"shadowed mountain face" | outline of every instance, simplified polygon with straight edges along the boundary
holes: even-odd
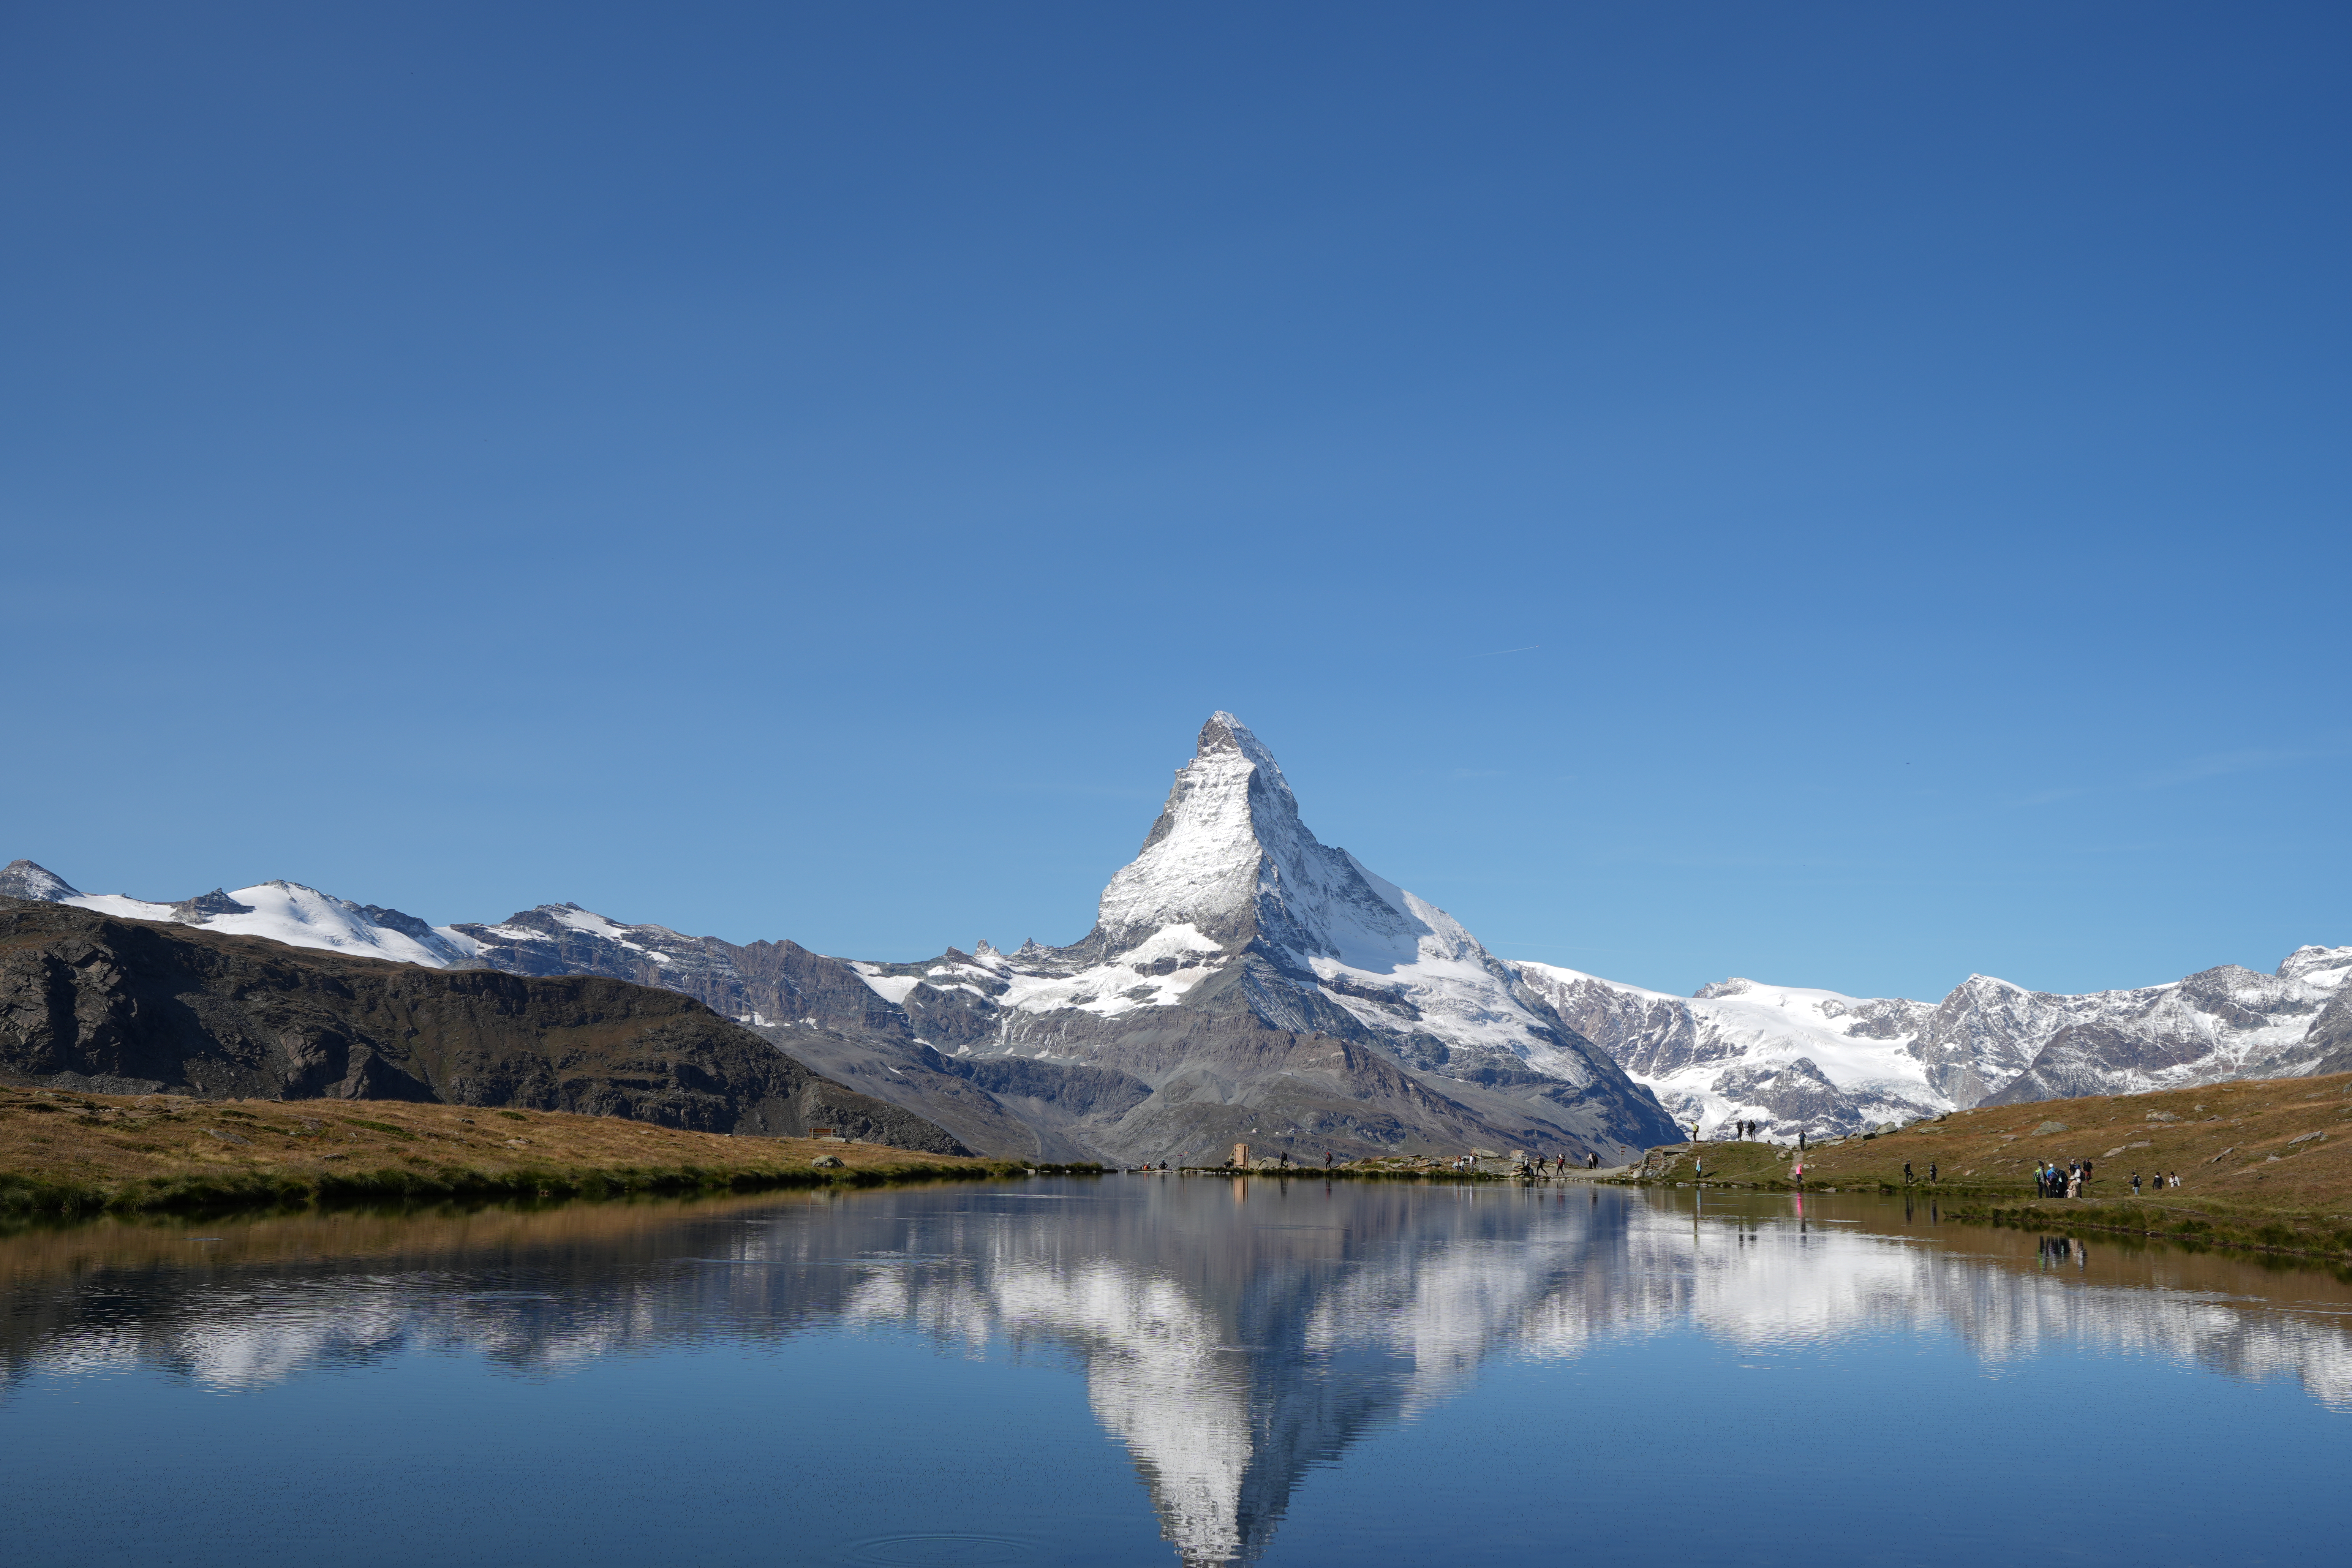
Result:
[[[564,1377],[600,1359],[863,1329],[911,1329],[963,1355],[1027,1361],[1048,1350],[1081,1367],[1092,1419],[1127,1448],[1175,1556],[1192,1568],[1255,1562],[1274,1540],[1300,1486],[1373,1433],[1467,1395],[1496,1358],[1560,1362],[1612,1356],[1640,1337],[1696,1331],[1729,1345],[1833,1356],[1841,1342],[1948,1333],[1990,1367],[2013,1369],[2049,1351],[2143,1357],[2241,1378],[2289,1377],[2323,1403],[2352,1408],[2351,1297],[2323,1275],[2296,1276],[2290,1295],[2311,1311],[2275,1310],[2260,1268],[2230,1260],[2094,1247],[2011,1232],[1966,1232],[1944,1251],[1924,1207],[1911,1222],[1897,1205],[1829,1205],[1832,1223],[1810,1225],[1780,1198],[1701,1215],[1688,1194],[1130,1178],[877,1192],[845,1201],[783,1199],[416,1217],[314,1216],[206,1228],[222,1242],[200,1258],[170,1228],[120,1226],[16,1238],[0,1246],[0,1383],[144,1363],[206,1390],[253,1389],[335,1369],[386,1373],[399,1359],[469,1357],[537,1377]]]
[[[440,971],[301,949],[269,941],[114,918],[81,909],[0,898],[0,1071],[14,1079],[113,1093],[173,1092],[239,1097],[383,1099],[548,1109],[629,1118],[700,1131],[802,1134],[814,1122],[895,1146],[960,1152],[956,1140],[915,1115],[829,1082],[683,994],[598,977],[530,978],[486,970]]]

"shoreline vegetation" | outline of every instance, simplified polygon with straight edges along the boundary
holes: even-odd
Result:
[[[938,1155],[839,1139],[731,1136],[567,1112],[376,1100],[273,1101],[107,1095],[28,1086],[0,1086],[0,1214],[67,1215],[447,1201],[618,1197],[870,1186],[891,1183],[1114,1173],[1110,1167]],[[2324,1078],[2242,1080],[2193,1089],[1974,1109],[1814,1144],[1804,1152],[1801,1188],[1792,1176],[1799,1152],[1787,1144],[1726,1141],[1655,1146],[1638,1165],[1563,1172],[1548,1181],[1789,1193],[1896,1194],[1935,1200],[1948,1221],[2342,1259],[2352,1257],[2352,1073]],[[1498,1182],[1528,1179],[1509,1158],[1479,1158],[1467,1169],[1443,1156],[1385,1156],[1334,1165],[1188,1166],[1171,1173],[1244,1178]],[[2031,1175],[2036,1161],[2091,1160],[2095,1174],[2082,1198],[2038,1197]],[[2155,1185],[2158,1173],[2181,1177],[2179,1187]]]
[[[116,1096],[22,1086],[0,1087],[0,1214],[82,1215],[487,1199],[570,1198],[873,1186],[888,1183],[1097,1173],[1102,1167],[930,1154],[867,1142],[694,1132],[641,1121],[551,1111],[373,1100],[233,1100],[165,1095]]]
[[[2325,1077],[2237,1080],[2189,1089],[1978,1108],[1915,1121],[1897,1130],[1822,1142],[1804,1151],[1802,1188],[1791,1178],[1797,1153],[1790,1145],[1712,1141],[1654,1147],[1637,1170],[1614,1179],[1638,1185],[1895,1194],[1937,1200],[1944,1219],[2055,1232],[2134,1236],[2194,1247],[2216,1247],[2342,1258],[2352,1255],[2352,1073]],[[2065,1164],[2089,1160],[2094,1176],[2080,1199],[2038,1196],[2031,1173],[2037,1160]],[[2158,1174],[2180,1177],[2179,1186],[2157,1186]]]

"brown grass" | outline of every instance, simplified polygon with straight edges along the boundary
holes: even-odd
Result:
[[[1806,1189],[1902,1190],[1904,1163],[1913,1164],[1915,1189],[1925,1192],[1930,1162],[1939,1167],[1937,1189],[1951,1216],[2075,1228],[2099,1228],[2298,1250],[2352,1252],[2352,1074],[2255,1080],[2147,1094],[2091,1098],[1961,1111],[1889,1134],[1817,1146],[1804,1154]],[[1652,1152],[1654,1180],[1692,1182],[1696,1157],[1705,1159],[1707,1184],[1789,1187],[1791,1162],[1779,1147],[1751,1142],[1666,1146]],[[2030,1175],[2035,1160],[2093,1162],[2094,1182],[2082,1200],[2036,1198]],[[2179,1173],[2181,1187],[2158,1189],[2151,1182],[2156,1172]],[[2135,1169],[2148,1180],[2136,1201],[2127,1179]],[[2054,1121],[2063,1131],[2035,1131]]]
[[[1012,1173],[1020,1167],[977,1158],[922,1154],[876,1144],[733,1136],[682,1131],[616,1118],[402,1102],[204,1100],[171,1096],[122,1097],[24,1088],[0,1088],[0,1200],[16,1207],[157,1206],[175,1202],[307,1201],[314,1197],[474,1193],[601,1193],[782,1185],[840,1178],[862,1182],[898,1173],[940,1176]],[[825,1153],[840,1158],[845,1169],[828,1175],[810,1163]]]

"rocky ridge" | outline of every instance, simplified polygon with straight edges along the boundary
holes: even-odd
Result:
[[[387,1100],[562,1110],[633,1119],[695,1131],[799,1135],[822,1123],[875,1142],[943,1153],[968,1152],[955,1139],[915,1114],[835,1085],[687,995],[601,976],[527,977],[483,968],[437,970],[299,948],[278,942],[121,918],[52,901],[0,898],[0,1077],[104,1094],[184,1094],[215,1098]]]
[[[1829,1135],[1982,1104],[2144,1091],[2245,1078],[2292,1076],[2352,1068],[2322,1065],[2352,1049],[2352,1014],[2344,1013],[2342,981],[2352,969],[2352,948],[2305,947],[2288,956],[2271,975],[2227,965],[2161,985],[2074,995],[2036,993],[1989,976],[1972,975],[1936,1005],[1903,998],[1864,998],[1734,979],[1706,985],[1692,998],[1675,997],[1548,965],[1517,966],[1570,1023],[1610,1051],[1685,1124],[1696,1120],[1708,1131],[1731,1120],[1757,1119],[1770,1135]]]
[[[0,893],[442,968],[484,967],[522,975],[603,974],[690,994],[824,1074],[932,1120],[977,1150],[1046,1159],[1198,1157],[1233,1141],[1307,1151],[1409,1152],[1475,1142],[1613,1156],[1685,1126],[1754,1119],[1769,1136],[1829,1135],[1980,1104],[2352,1068],[2351,948],[2301,948],[2269,976],[2230,965],[2165,984],[2074,996],[2040,993],[1974,974],[1937,1004],[1725,980],[1679,998],[1549,964],[1497,960],[1452,918],[1315,838],[1273,753],[1230,713],[1212,716],[1135,858],[1110,878],[1087,935],[1066,948],[975,946],[912,963],[833,959],[786,942],[732,942],[610,919],[572,904],[543,904],[496,922],[442,926],[281,881],[166,904],[79,891],[29,860],[0,869]]]

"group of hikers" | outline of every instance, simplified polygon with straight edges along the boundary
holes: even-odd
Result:
[[[2044,1197],[2079,1198],[2084,1195],[2092,1178],[2093,1163],[2087,1160],[2071,1161],[2063,1169],[2052,1162],[2038,1162],[2034,1173],[2038,1195]],[[2146,1180],[2157,1189],[2179,1187],[2181,1184],[2178,1173],[2157,1172]],[[2135,1170],[2127,1179],[2135,1196],[2142,1194],[2143,1176]]]
[[[1561,1154],[1548,1159],[1540,1156],[1521,1160],[1517,1173],[1535,1176],[1563,1173],[1569,1166],[1568,1155]],[[1465,1154],[1456,1157],[1450,1163],[1451,1168],[1459,1171],[1475,1171],[1478,1156],[1475,1154]],[[1590,1170],[1599,1168],[1600,1161],[1597,1152],[1588,1152],[1580,1168]]]
[[[2089,1161],[2070,1161],[2063,1170],[2052,1162],[2037,1162],[2034,1173],[2038,1195],[2044,1197],[2080,1197],[2091,1179],[2092,1166]]]

